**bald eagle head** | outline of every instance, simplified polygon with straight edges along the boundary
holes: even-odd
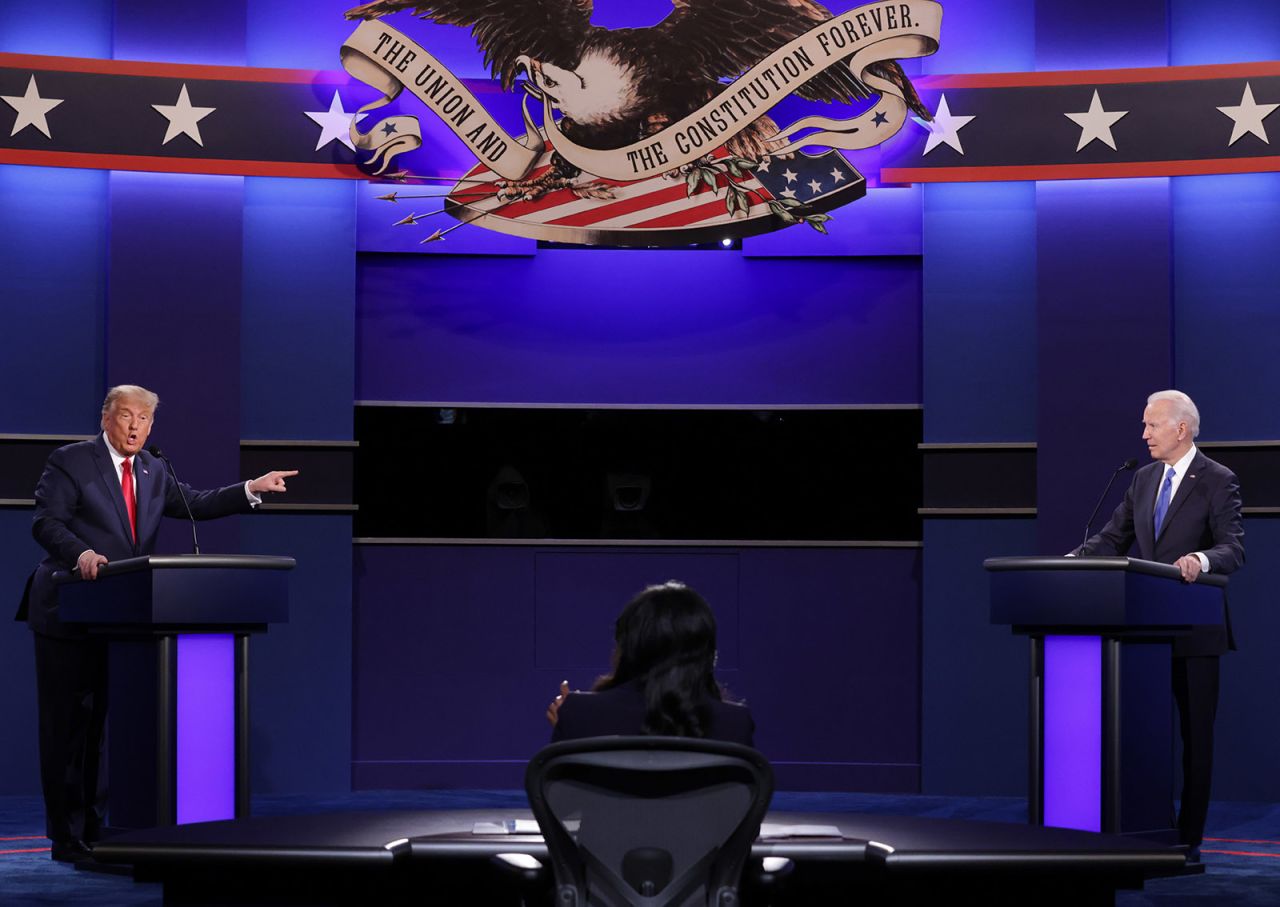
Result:
[[[572,121],[586,127],[602,126],[633,118],[646,102],[641,88],[643,80],[637,68],[615,49],[603,43],[586,48],[573,68],[559,66],[551,62],[531,59],[527,67],[532,83],[538,92],[548,97],[553,105]]]

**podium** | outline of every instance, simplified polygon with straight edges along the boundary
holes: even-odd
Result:
[[[1030,637],[1029,739],[1029,818],[1036,824],[1148,837],[1177,843],[1172,813],[1174,746],[1171,664],[1172,641],[1197,627],[1223,624],[1226,576],[1202,574],[1195,583],[1185,584],[1177,567],[1128,557],[1008,557],[983,561],[991,576],[991,621]]]
[[[267,625],[288,620],[288,571],[296,564],[292,558],[231,555],[153,555],[108,563],[94,582],[64,573],[57,574],[60,621],[80,626],[109,642],[107,773],[110,779],[109,827],[123,830],[249,816],[249,634],[266,631]]]

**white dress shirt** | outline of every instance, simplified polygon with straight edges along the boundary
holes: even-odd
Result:
[[[130,458],[119,452],[113,447],[104,430],[102,437],[113,463],[117,479],[123,488],[123,464],[125,460]],[[244,483],[245,494],[252,507],[256,507],[263,502],[261,497],[249,490],[250,479]],[[138,501],[137,486],[137,475],[139,466],[135,456],[132,471],[132,480],[134,484],[134,501]],[[84,553],[93,549],[88,549],[79,556],[83,557]]]
[[[1172,466],[1174,474],[1171,486],[1170,505],[1176,496],[1183,479],[1190,467],[1198,451],[1193,443],[1188,451]],[[1207,557],[1203,552],[1193,552],[1201,564],[1202,572],[1209,572],[1211,568]],[[1160,481],[1157,485],[1155,501],[1159,499],[1159,493],[1170,468],[1168,464],[1162,464],[1163,468]]]

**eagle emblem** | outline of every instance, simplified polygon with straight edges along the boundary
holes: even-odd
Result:
[[[449,192],[444,209],[461,222],[557,242],[665,245],[760,233],[803,222],[825,233],[826,212],[865,194],[865,181],[837,150],[877,145],[899,129],[909,112],[927,121],[932,118],[897,59],[936,51],[941,8],[931,0],[873,3],[837,17],[814,0],[673,0],[671,13],[653,27],[606,29],[592,24],[592,0],[377,0],[347,11],[347,17],[364,23],[344,48],[344,65],[365,82],[370,71],[392,77],[378,84],[388,97],[361,110],[387,103],[403,86],[422,98],[476,152],[478,163]],[[544,115],[539,127],[525,105],[526,136],[515,140],[482,120],[464,86],[448,84],[449,74],[429,53],[379,20],[399,12],[470,30],[488,68],[505,92],[521,88]],[[392,155],[414,146],[399,116],[397,128],[352,133],[385,169]],[[781,128],[768,111],[788,96],[836,106],[848,119],[813,116]]]

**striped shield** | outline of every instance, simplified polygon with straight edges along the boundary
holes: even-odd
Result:
[[[805,215],[820,214],[865,196],[866,180],[835,150],[812,156],[801,152],[787,158],[767,158],[750,169],[728,166],[732,159],[722,147],[709,156],[696,171],[685,170],[631,182],[595,179],[584,173],[571,187],[554,189],[535,199],[506,200],[500,196],[500,177],[482,164],[469,171],[449,193],[444,210],[459,221],[510,234],[551,242],[595,245],[662,246],[703,243],[770,232],[795,223]],[[551,170],[551,148],[549,143],[527,179],[537,179]]]

